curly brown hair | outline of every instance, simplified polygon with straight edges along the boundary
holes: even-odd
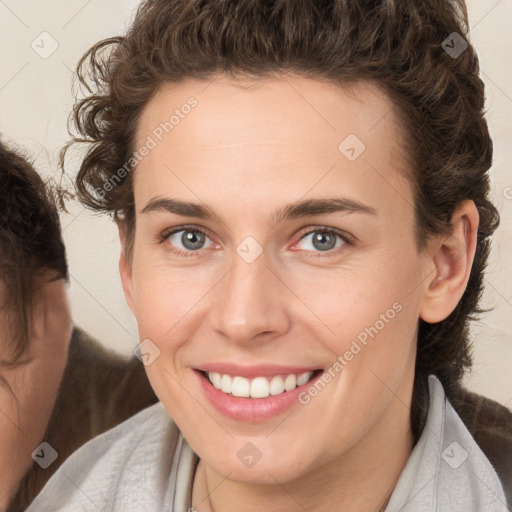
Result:
[[[32,165],[25,157],[0,143],[0,277],[6,288],[6,302],[0,305],[7,313],[11,343],[7,350],[11,355],[10,359],[0,360],[0,364],[12,364],[18,360],[28,346],[29,340],[31,311],[36,292],[34,277],[39,271],[49,269],[55,271],[55,279],[68,279],[68,269],[58,213],[51,190],[43,181]]]
[[[128,257],[135,227],[133,172],[118,173],[122,169],[133,171],[134,138],[140,113],[161,85],[190,78],[209,79],[217,74],[263,78],[286,72],[343,85],[364,81],[374,83],[391,98],[404,129],[411,169],[410,179],[414,193],[417,247],[423,250],[430,235],[449,233],[451,216],[458,204],[467,199],[475,201],[480,217],[476,254],[467,289],[453,313],[442,322],[431,324],[419,320],[418,349],[411,424],[415,441],[421,432],[428,407],[428,374],[435,374],[442,382],[449,398],[456,393],[465,370],[472,365],[468,323],[483,311],[478,307],[483,288],[483,275],[490,247],[490,237],[500,222],[498,212],[489,199],[489,170],[492,160],[492,144],[484,114],[484,85],[479,76],[478,58],[471,44],[459,55],[446,51],[457,43],[464,48],[469,24],[464,0],[325,0],[146,0],[140,5],[133,23],[124,37],[115,37],[96,43],[82,58],[77,67],[80,82],[90,94],[75,105],[72,119],[79,134],[62,150],[61,161],[64,166],[66,152],[74,142],[89,143],[89,149],[80,167],[76,181],[78,197],[86,207],[109,213],[128,225]],[[114,178],[115,186],[104,187]]]

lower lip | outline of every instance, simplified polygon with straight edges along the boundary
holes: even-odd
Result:
[[[298,387],[291,391],[286,391],[278,395],[271,395],[266,398],[253,398],[235,397],[231,394],[227,394],[215,388],[208,379],[199,370],[194,370],[198,377],[203,390],[207,398],[217,410],[227,417],[239,421],[256,423],[265,421],[269,419],[275,418],[292,408],[294,404],[297,404],[299,395],[313,384],[323,374],[320,372],[304,385]]]

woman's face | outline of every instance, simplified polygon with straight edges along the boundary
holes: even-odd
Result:
[[[212,468],[233,480],[267,483],[290,480],[357,451],[361,444],[375,447],[408,422],[414,371],[416,330],[433,261],[417,251],[415,243],[413,197],[406,170],[398,121],[386,96],[369,85],[348,91],[322,82],[294,77],[236,84],[222,76],[210,82],[192,80],[161,89],[148,104],[140,117],[135,146],[139,161],[134,177],[136,227],[131,264],[121,259],[121,271],[127,299],[136,317],[152,387],[195,451]]]
[[[64,279],[52,280],[55,272],[45,271],[34,277],[36,293],[32,313],[32,326],[28,347],[14,366],[0,365],[0,468],[0,508],[5,507],[16,490],[20,480],[33,462],[30,455],[42,441],[55,401],[66,363],[72,324]],[[8,290],[0,279],[0,360],[8,360],[12,358],[12,332],[8,313],[5,307]]]

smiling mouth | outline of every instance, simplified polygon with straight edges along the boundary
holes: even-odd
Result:
[[[233,376],[216,372],[210,372],[202,371],[200,372],[206,380],[208,380],[213,387],[229,396],[244,398],[262,399],[283,394],[294,390],[298,387],[304,386],[324,371],[320,369],[318,370],[295,374],[291,374],[270,376],[260,376],[253,378],[246,378],[239,376]]]

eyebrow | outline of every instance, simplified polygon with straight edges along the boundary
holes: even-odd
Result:
[[[277,210],[272,217],[272,221],[276,224],[285,220],[291,220],[306,217],[339,212],[352,213],[360,213],[372,215],[377,215],[377,210],[372,207],[348,198],[319,198],[302,200],[289,204]],[[140,214],[145,214],[164,211],[182,216],[194,217],[215,222],[221,222],[220,217],[206,205],[198,203],[188,202],[178,200],[170,198],[158,198],[156,197],[151,199],[141,211]]]

